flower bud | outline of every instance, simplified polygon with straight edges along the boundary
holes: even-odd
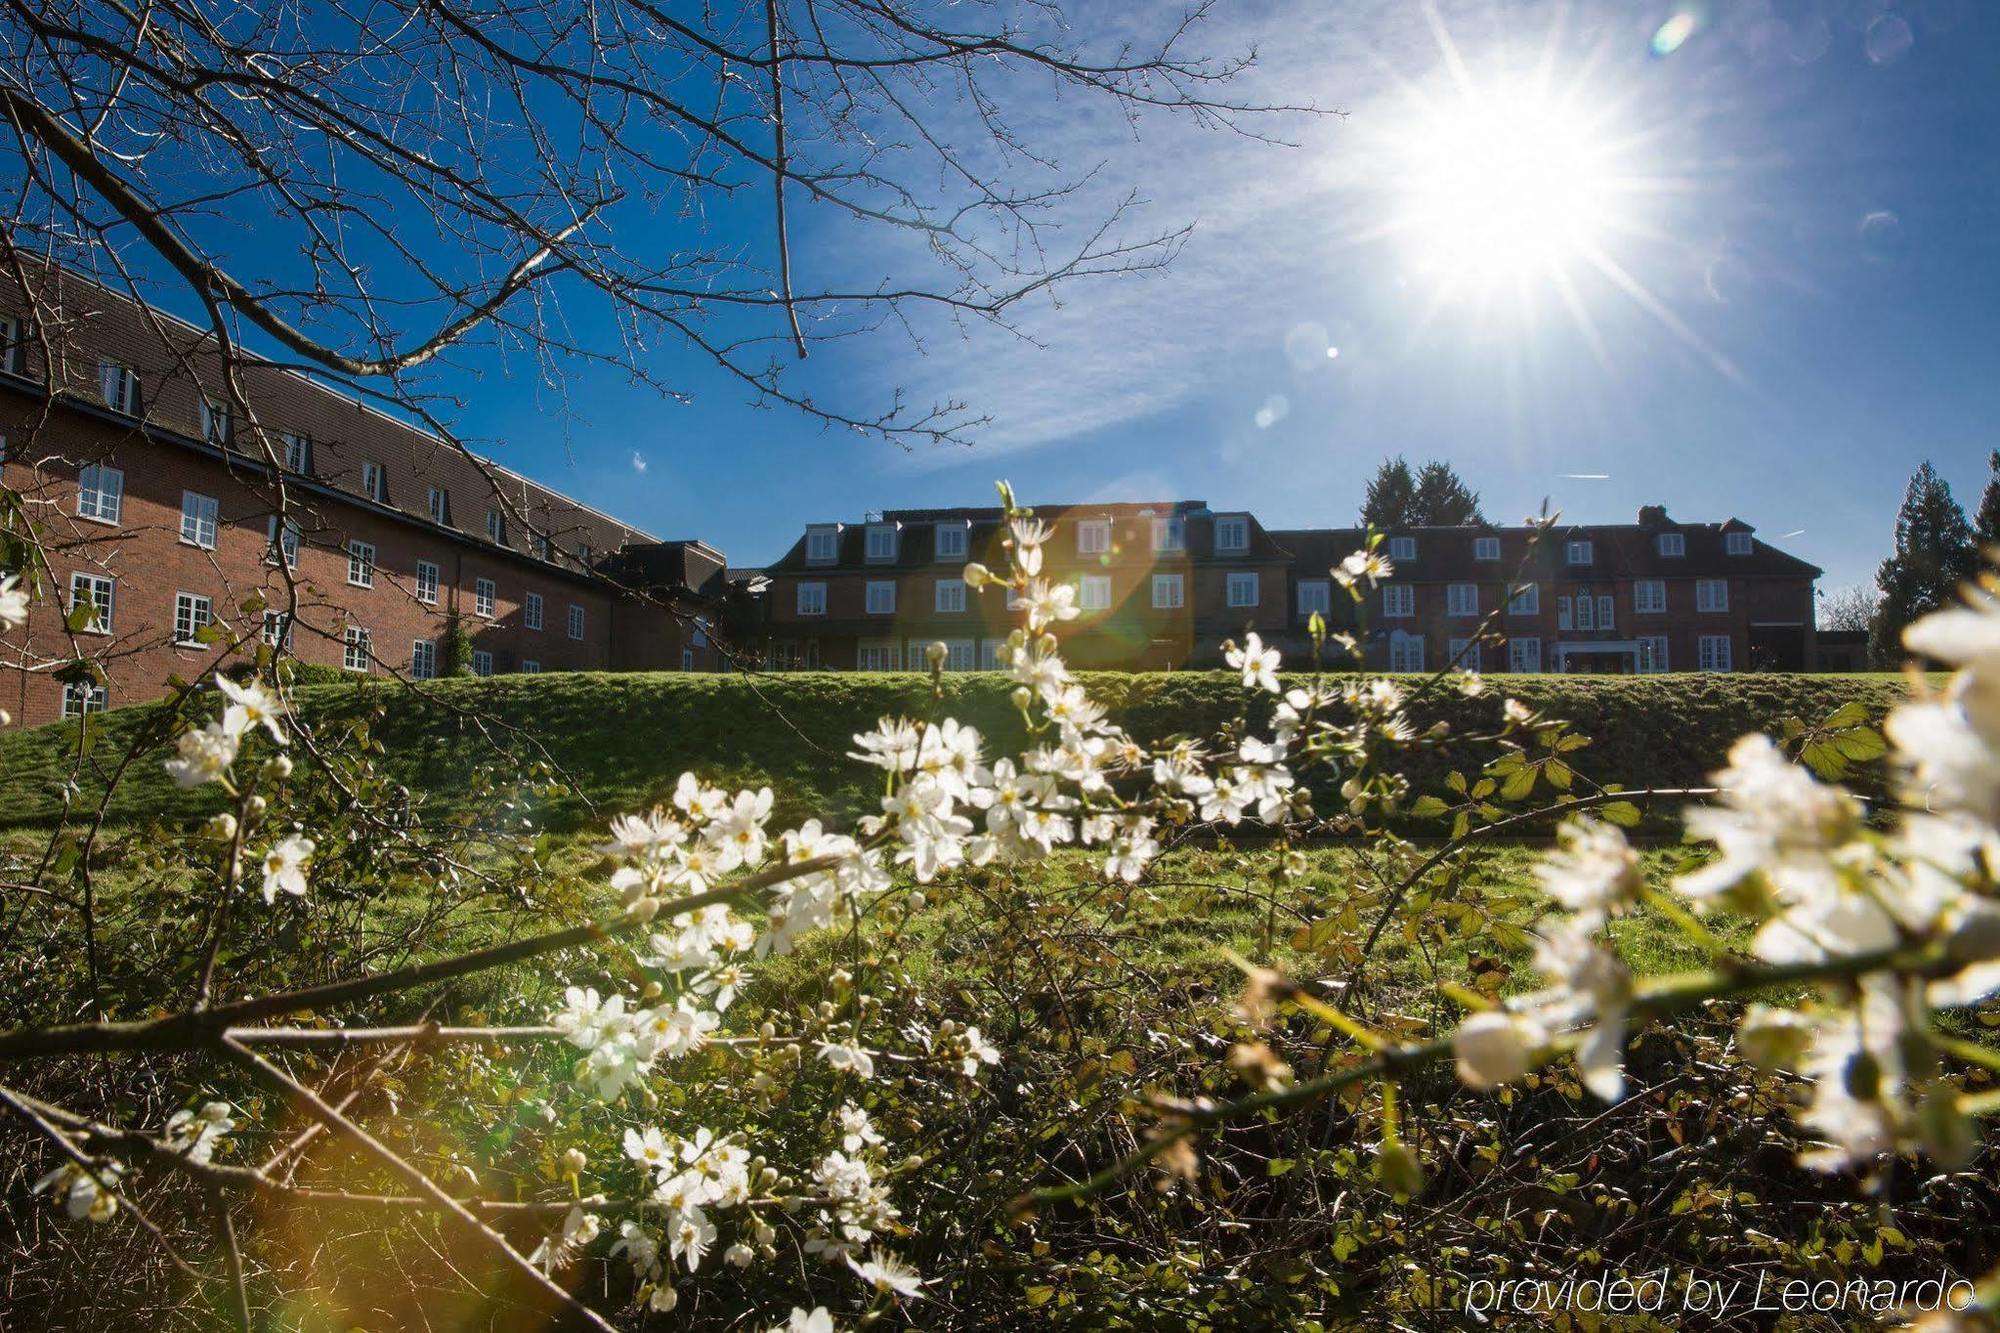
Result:
[[[925,649],[926,661],[933,670],[941,668],[946,663],[949,653],[948,645],[941,641],[932,641]]]
[[[968,588],[980,588],[992,580],[991,571],[980,562],[970,562],[964,566],[962,577]]]
[[[1015,688],[1012,693],[1012,701],[1016,709],[1024,711],[1030,707],[1033,699],[1033,693],[1027,686],[1023,685]]]
[[[738,1242],[725,1249],[723,1257],[724,1261],[731,1266],[742,1268],[748,1267],[754,1259],[754,1253],[748,1245]]]
[[[1519,1079],[1529,1071],[1535,1047],[1539,1044],[1537,1036],[1516,1016],[1498,1010],[1472,1014],[1459,1027],[1451,1039],[1461,1081],[1476,1090],[1488,1090]]]
[[[272,757],[265,765],[266,776],[272,781],[281,781],[289,777],[294,769],[293,761],[283,753]]]
[[[920,890],[910,892],[908,899],[909,908],[913,911],[921,910],[928,902],[927,896]]]
[[[235,815],[225,812],[211,817],[206,823],[204,831],[210,836],[219,841],[228,841],[235,837],[239,825]]]
[[[268,808],[268,801],[261,795],[253,795],[245,802],[245,810],[248,817],[254,820],[261,817]]]
[[[1384,1145],[1378,1155],[1376,1164],[1378,1177],[1386,1188],[1399,1199],[1411,1197],[1422,1190],[1424,1182],[1424,1172],[1417,1155],[1407,1146],[1399,1142]]]
[[[586,1154],[575,1148],[570,1148],[563,1153],[560,1160],[563,1173],[566,1177],[579,1176],[586,1167],[588,1160]]]
[[[643,986],[641,993],[643,998],[650,1001],[659,998],[664,992],[664,988],[661,983],[656,980],[650,980]]]

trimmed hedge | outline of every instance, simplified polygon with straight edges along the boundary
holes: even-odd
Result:
[[[1012,752],[1025,740],[1006,679],[991,672],[946,676],[941,700],[919,675],[795,674],[773,677],[614,673],[552,674],[427,682],[422,696],[378,679],[299,688],[300,709],[320,730],[361,719],[378,704],[388,710],[374,733],[387,746],[388,764],[432,812],[459,812],[469,771],[495,757],[496,742],[520,758],[541,750],[571,777],[584,798],[606,811],[662,800],[684,768],[730,784],[773,785],[787,819],[820,812],[845,820],[875,802],[877,773],[846,758],[851,736],[884,715],[955,716],[990,736],[989,753]],[[1420,721],[1449,720],[1457,730],[1489,726],[1507,694],[1569,720],[1595,743],[1571,757],[1578,772],[1600,781],[1637,785],[1694,785],[1719,764],[1734,738],[1796,716],[1813,723],[1858,700],[1876,717],[1904,695],[1902,679],[1888,675],[1674,674],[1638,677],[1492,676],[1484,698],[1425,701]],[[1143,739],[1211,735],[1244,703],[1235,677],[1221,673],[1089,673],[1087,683],[1116,719]],[[67,722],[0,737],[0,823],[44,822],[60,812],[59,788],[76,770],[79,722]],[[152,755],[129,773],[113,804],[114,818],[199,817],[220,807],[218,790],[178,791]],[[100,715],[98,744],[77,785],[85,802],[102,792],[97,765],[112,763],[160,712],[156,705],[139,705]],[[590,817],[585,801],[558,795],[539,814],[559,826]],[[1438,790],[1445,764],[1418,756],[1408,769],[1419,790]],[[1462,746],[1452,746],[1453,766],[1476,766]]]

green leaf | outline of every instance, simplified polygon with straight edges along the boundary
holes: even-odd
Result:
[[[1524,767],[1512,773],[1503,785],[1500,794],[1503,800],[1517,801],[1525,798],[1531,793],[1535,784],[1537,770],[1531,767]]]
[[[76,605],[65,618],[64,622],[68,630],[73,633],[85,632],[94,622],[96,617],[94,604],[86,602]]]
[[[1858,762],[1866,762],[1881,758],[1887,751],[1887,745],[1883,736],[1872,728],[1858,727],[1844,733],[1834,741],[1834,745],[1845,758]]]
[[[1460,794],[1465,794],[1468,790],[1467,778],[1461,772],[1453,771],[1447,775],[1446,784],[1452,790]]]
[[[1822,724],[1823,729],[1835,730],[1864,725],[1869,721],[1870,713],[1868,706],[1860,700],[1854,700],[1843,705],[1828,716]]]
[[[1027,1289],[1025,1293],[1027,1304],[1031,1307],[1039,1307],[1049,1302],[1055,1296],[1055,1288],[1048,1286],[1034,1286]]]
[[[1272,1178],[1283,1176],[1296,1166],[1296,1160],[1279,1158],[1267,1161],[1267,1177]]]
[[[1427,795],[1420,798],[1414,803],[1411,813],[1418,818],[1434,818],[1444,815],[1449,808],[1442,799],[1432,795]]]
[[[1624,827],[1635,827],[1641,820],[1641,810],[1635,803],[1623,801],[1609,803],[1600,808],[1599,814],[1608,822]]]
[[[1561,791],[1568,791],[1571,786],[1573,774],[1571,769],[1561,761],[1552,759],[1545,766],[1545,773],[1550,784]]]

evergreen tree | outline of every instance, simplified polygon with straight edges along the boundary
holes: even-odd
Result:
[[[1990,478],[1982,496],[1975,520],[1974,533],[1980,553],[1984,555],[1989,549],[2000,545],[2000,450],[1994,450],[1989,457]]]
[[[1405,458],[1399,456],[1393,459],[1385,459],[1368,486],[1360,517],[1363,526],[1384,530],[1414,525],[1415,478]]]
[[[1479,495],[1471,490],[1448,463],[1433,459],[1417,473],[1414,503],[1417,524],[1434,526],[1457,526],[1482,524],[1486,521],[1479,508]]]
[[[1945,482],[1926,460],[1910,480],[1896,523],[1894,553],[1878,568],[1877,583],[1882,595],[1870,628],[1870,655],[1877,668],[1892,669],[1904,659],[1901,632],[1913,621],[1954,601],[1959,586],[1976,572],[1978,558],[1971,525]]]

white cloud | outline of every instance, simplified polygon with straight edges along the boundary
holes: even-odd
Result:
[[[630,457],[630,464],[633,471],[642,474],[647,471],[649,464],[647,459],[637,451],[633,451]]]

